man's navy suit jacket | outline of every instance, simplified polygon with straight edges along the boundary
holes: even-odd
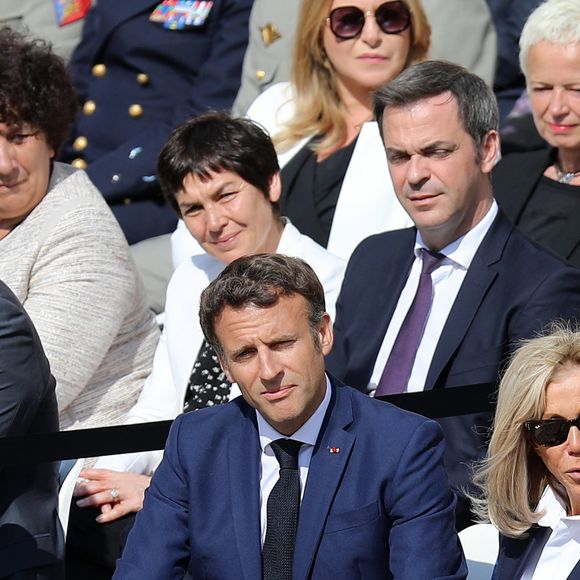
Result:
[[[425,390],[438,389],[495,382],[511,351],[520,339],[530,338],[554,319],[580,319],[580,271],[552,255],[517,231],[500,211],[476,252],[441,334],[427,375]],[[334,347],[327,359],[327,369],[340,380],[364,391],[370,380],[377,356],[414,259],[415,227],[376,235],[364,240],[354,252],[349,262],[337,304]],[[468,485],[470,474],[467,464],[482,457],[486,443],[490,418],[488,412],[440,419],[446,438],[446,463],[452,485],[456,488]]]
[[[332,578],[403,579],[465,578],[466,570],[452,521],[455,499],[450,491],[442,463],[443,445],[441,430],[435,422],[372,399],[348,387],[336,384],[311,461],[300,510],[293,573],[293,579],[327,580]],[[260,485],[260,447],[255,411],[240,397],[226,405],[179,416],[172,427],[162,463],[156,472],[115,574],[114,579],[181,579],[190,558],[192,578],[255,580],[261,578]]]

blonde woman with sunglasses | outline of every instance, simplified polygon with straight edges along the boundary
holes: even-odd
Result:
[[[475,481],[484,492],[484,499],[479,500],[480,514],[490,519],[500,531],[500,551],[493,578],[497,580],[580,580],[580,332],[558,326],[551,334],[527,341],[516,352],[500,384],[493,432],[486,461],[475,476]]]
[[[261,95],[248,110],[248,116],[262,124],[271,134],[276,145],[282,170],[281,211],[298,229],[346,260],[360,241],[371,234],[410,225],[409,218],[396,199],[388,172],[384,150],[372,112],[371,96],[374,90],[393,79],[410,64],[426,58],[430,40],[430,28],[419,0],[323,0],[316,2],[305,0],[301,6],[293,59],[292,82],[276,84]]]

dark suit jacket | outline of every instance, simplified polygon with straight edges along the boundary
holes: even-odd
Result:
[[[500,535],[500,545],[498,559],[494,571],[493,580],[512,580],[516,578],[520,578],[530,561],[536,560],[539,556],[549,538],[551,532],[551,528],[534,525],[528,532],[527,538],[523,539],[518,539],[510,538]],[[578,562],[568,577],[568,580],[580,580],[580,557]]]
[[[100,0],[87,15],[82,38],[70,62],[74,84],[82,102],[93,100],[97,108],[90,114],[80,113],[70,138],[61,156],[67,163],[79,157],[88,163],[87,173],[111,206],[130,242],[173,230],[177,219],[168,208],[162,207],[160,189],[154,177],[157,157],[171,130],[190,116],[197,115],[210,109],[225,110],[231,107],[240,83],[243,58],[248,39],[248,24],[252,0],[214,0],[212,9],[204,25],[194,29],[172,31],[148,20],[160,0]],[[83,151],[75,151],[72,146],[77,136],[85,136],[89,143]],[[144,113],[139,117],[130,117],[128,110],[132,104],[141,104]],[[92,67],[97,64],[106,64],[105,76],[93,76]],[[136,76],[145,72],[149,81],[140,84]]]
[[[494,195],[505,213],[517,227],[527,205],[533,197],[536,190],[546,168],[554,162],[556,153],[555,149],[545,149],[537,151],[512,154],[503,158],[494,169],[492,173],[492,180]],[[575,209],[561,225],[558,237],[553,246],[546,248],[570,262],[580,268],[580,202]]]
[[[294,580],[365,579],[404,579],[465,578],[466,570],[453,525],[454,498],[450,492],[442,464],[443,442],[437,423],[369,398],[345,386],[336,386],[312,457],[300,511],[293,572]],[[261,579],[260,488],[260,449],[255,411],[240,397],[224,406],[179,416],[173,425],[162,462],[156,472],[117,569],[114,579],[180,579],[190,558],[193,579]],[[339,448],[339,453],[329,453],[331,447]]]
[[[18,301],[6,285],[0,282],[0,437],[19,436],[35,433],[58,431],[58,414],[55,393],[55,381],[50,372],[49,365],[31,321]],[[22,570],[49,565],[63,558],[64,544],[57,511],[57,466],[52,463],[5,465],[0,459],[0,578]]]
[[[497,382],[498,374],[510,351],[519,339],[532,337],[544,325],[557,318],[573,319],[580,318],[580,272],[545,251],[517,231],[500,212],[476,253],[443,329],[428,372],[425,389],[438,389]],[[337,305],[334,347],[327,360],[327,368],[341,380],[362,390],[366,389],[382,342],[414,259],[415,227],[372,236],[361,243],[350,259]],[[471,478],[466,464],[483,455],[490,416],[486,413],[441,419],[447,445],[446,462],[452,486],[466,486]]]

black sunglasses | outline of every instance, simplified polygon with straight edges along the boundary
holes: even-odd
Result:
[[[338,38],[345,40],[354,38],[360,34],[364,27],[366,15],[373,15],[372,11],[363,12],[360,8],[353,6],[337,7],[331,11],[327,20],[333,34]],[[397,34],[407,29],[411,23],[411,14],[405,3],[399,0],[382,3],[374,13],[377,24],[384,34]]]
[[[567,440],[570,428],[574,426],[580,430],[580,417],[573,420],[556,419],[529,421],[524,422],[524,427],[535,443],[541,446],[551,447],[563,444]]]

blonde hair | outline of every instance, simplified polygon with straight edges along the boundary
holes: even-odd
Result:
[[[333,0],[302,0],[293,54],[292,79],[295,107],[294,117],[272,138],[277,150],[286,150],[302,138],[313,135],[319,135],[323,138],[312,148],[316,152],[331,149],[343,143],[346,138],[347,131],[343,107],[337,90],[333,69],[324,52],[322,38],[325,21]],[[426,58],[430,43],[430,27],[419,0],[404,0],[411,13],[411,45],[407,62],[405,67]]]
[[[528,528],[539,520],[543,513],[534,512],[547,484],[566,502],[570,502],[561,485],[549,472],[534,450],[523,427],[524,421],[541,419],[546,406],[546,387],[558,375],[573,366],[580,366],[580,329],[573,330],[561,323],[550,326],[550,333],[523,342],[515,353],[500,383],[493,430],[486,459],[480,464],[474,476],[474,483],[482,493],[482,497],[473,498],[478,515],[481,520],[490,520],[505,536],[520,537]]]

